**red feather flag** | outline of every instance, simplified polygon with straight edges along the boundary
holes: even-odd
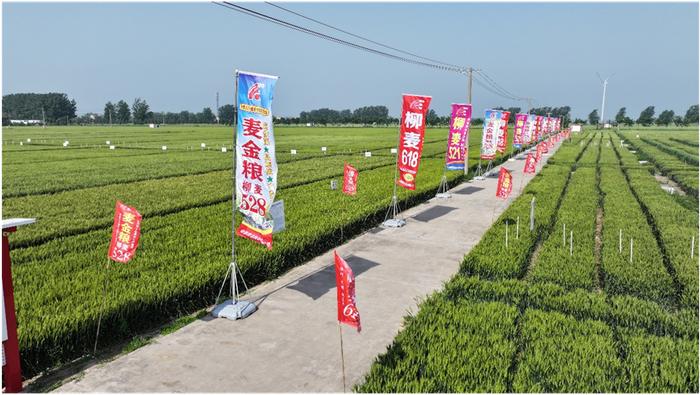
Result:
[[[523,173],[528,174],[534,174],[536,169],[536,164],[535,157],[531,154],[533,153],[528,153],[526,159],[524,168]]]
[[[355,279],[352,270],[345,260],[338,255],[337,252],[334,252],[335,264],[337,295],[337,313],[339,323],[344,323],[357,328],[358,333],[361,331],[360,314],[356,306],[355,289]]]
[[[356,194],[357,188],[358,171],[353,167],[345,162],[344,172],[343,193],[352,196]]]
[[[496,198],[507,199],[510,194],[512,190],[512,174],[508,170],[502,167],[500,169],[496,193]]]
[[[142,217],[140,213],[135,209],[126,205],[117,200],[116,204],[112,237],[108,253],[108,258],[116,262],[127,263],[133,256],[138,246],[138,242],[140,237],[140,225]]]

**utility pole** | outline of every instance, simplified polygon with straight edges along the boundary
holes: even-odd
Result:
[[[532,98],[527,98],[528,106],[527,114],[529,114],[532,108]]]
[[[219,124],[219,92],[216,92],[216,111],[217,109],[216,116],[217,124]]]
[[[468,79],[468,86],[467,93],[468,105],[472,105],[472,93],[473,73],[474,69],[470,66],[467,71]],[[465,146],[464,169],[464,175],[466,176],[468,173],[468,160],[467,149]],[[473,105],[472,108],[472,118],[474,113]],[[466,141],[465,144],[468,148],[468,141]]]

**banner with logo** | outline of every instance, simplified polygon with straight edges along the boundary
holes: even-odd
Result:
[[[543,132],[543,118],[545,117],[537,115],[535,118],[535,140],[538,141],[542,138]]]
[[[528,174],[534,174],[536,169],[536,160],[532,153],[528,153],[525,162],[523,173]]]
[[[431,100],[431,96],[403,95],[403,100],[399,146],[399,150],[397,158],[399,171],[399,177],[397,184],[409,190],[415,190],[415,183],[420,162],[424,139],[426,114]]]
[[[507,199],[510,194],[512,190],[512,174],[508,170],[501,166],[499,173],[498,184],[497,182],[496,198]]]
[[[544,151],[544,150],[543,146],[544,142],[541,142],[537,144],[536,153],[536,158],[535,156],[536,162],[537,163],[539,163],[541,160],[542,155]]]
[[[356,195],[357,187],[358,171],[353,167],[345,162],[344,170],[343,193],[352,196]]]
[[[525,140],[525,132],[528,115],[526,114],[516,114],[515,118],[514,133],[513,146],[519,150],[522,146],[522,145],[527,144],[527,140]]]
[[[446,170],[464,170],[465,163],[465,159],[468,154],[468,139],[472,108],[470,104],[452,104],[452,109],[446,157]]]
[[[529,114],[525,114],[527,115],[525,128],[523,134],[523,140],[525,144],[531,144],[535,139],[535,115]]]
[[[507,146],[508,132],[508,124],[510,116],[510,112],[506,111],[501,111],[501,125],[498,136],[497,148],[497,152],[504,153]]]
[[[494,110],[486,110],[484,120],[482,135],[482,140],[480,156],[481,160],[491,160],[495,159],[496,155],[501,123],[501,115],[500,111]]]
[[[345,260],[334,251],[335,271],[336,277],[337,299],[337,317],[338,321],[357,328],[358,333],[361,331],[360,315],[356,305],[355,282],[355,278],[352,270]]]
[[[272,250],[273,221],[268,212],[275,198],[277,183],[277,168],[271,107],[274,90],[278,77],[246,72],[238,72],[237,95],[238,112],[236,130],[236,206],[244,217],[235,235],[255,241]]]
[[[125,263],[132,259],[138,246],[138,242],[140,237],[140,225],[142,218],[141,214],[134,208],[126,205],[117,200],[116,204],[113,225],[112,237],[108,252],[108,258],[116,262]]]

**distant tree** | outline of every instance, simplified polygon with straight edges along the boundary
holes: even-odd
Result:
[[[697,103],[696,105],[692,105],[687,111],[685,115],[685,119],[684,120],[686,124],[698,124],[699,118],[699,107]]]
[[[626,117],[626,107],[621,107],[623,108],[620,108],[616,115],[615,120],[616,123],[620,124],[624,123],[624,121]]]
[[[627,126],[631,126],[634,125],[634,120],[627,116],[625,116],[622,122],[624,124]]]
[[[585,124],[586,122],[586,121],[580,118],[576,118],[574,121],[574,123],[579,124]]]
[[[432,126],[434,126],[438,125],[440,118],[434,109],[430,109],[427,114],[426,117],[426,124]]]
[[[228,125],[232,125],[234,121],[235,111],[235,107],[230,104],[226,104],[218,109],[219,119],[220,123]]]
[[[673,123],[677,126],[686,126],[688,125],[685,121],[684,117],[682,117],[678,115],[675,115],[673,119]]]
[[[204,123],[208,124],[216,122],[216,118],[211,109],[212,108],[206,107],[198,114],[197,115],[197,119],[198,123]]]
[[[48,93],[44,94],[32,93],[18,93],[3,96],[2,103],[2,115],[12,119],[30,119],[41,120],[45,113],[46,122],[50,124],[65,124],[68,120],[76,117],[77,106],[75,100],[69,99],[65,93]]]
[[[115,109],[115,105],[110,101],[108,101],[105,105],[104,111],[103,118],[106,122],[110,122],[116,115]]]
[[[597,109],[594,109],[588,116],[588,120],[589,124],[593,125],[597,125],[600,120],[600,118],[598,114]]]
[[[133,119],[135,124],[141,124],[145,123],[147,119],[147,115],[149,111],[149,107],[145,100],[137,97],[132,105],[132,109]]]
[[[663,110],[659,115],[656,122],[657,124],[666,126],[673,122],[674,114],[675,116],[674,111],[670,110]]]
[[[643,110],[640,114],[639,119],[638,117],[637,123],[642,124],[640,125],[646,126],[651,125],[654,121],[654,106],[649,106]]]
[[[117,115],[116,119],[117,123],[122,124],[129,123],[131,119],[131,112],[128,104],[124,100],[120,100],[116,106]]]

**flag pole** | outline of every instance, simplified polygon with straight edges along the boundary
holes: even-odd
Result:
[[[108,256],[107,263],[105,269],[105,281],[104,283],[102,303],[98,320],[95,343],[94,344],[93,354],[95,356],[98,343],[102,317],[104,312],[107,296],[107,292],[109,281],[109,270],[110,260]]]
[[[345,369],[344,356],[343,345],[342,328],[341,323],[342,322],[338,321],[338,325],[340,342],[340,348],[341,360],[342,372],[343,388],[343,392],[346,392],[346,382]]]
[[[398,168],[399,154],[401,142],[401,125],[399,125],[399,129],[397,135],[397,148],[393,186],[393,193],[392,197],[391,204],[385,216],[384,222],[382,224],[383,227],[388,228],[397,228],[401,227],[405,225],[405,221],[396,218],[398,211],[397,185],[398,175]],[[392,217],[388,219],[390,212],[392,215]],[[403,122],[402,118],[399,122]]]

